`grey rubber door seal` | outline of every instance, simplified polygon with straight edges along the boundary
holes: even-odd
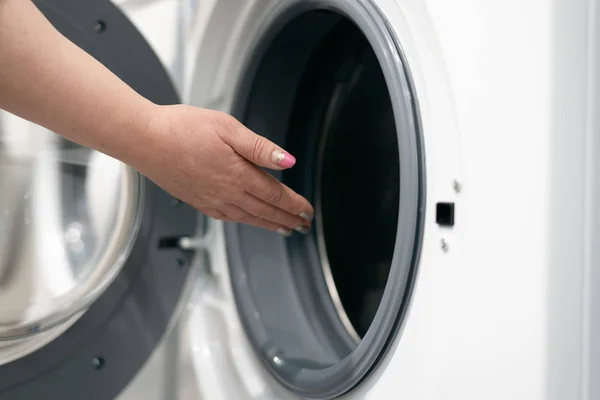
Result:
[[[238,118],[258,133],[286,146],[286,135],[302,77],[315,49],[342,19],[350,20],[366,38],[377,58],[387,85],[396,128],[399,164],[399,199],[396,238],[387,284],[370,328],[357,345],[336,315],[335,306],[323,296],[327,289],[318,267],[320,263],[314,236],[295,235],[288,239],[250,227],[233,224],[226,224],[227,251],[236,304],[248,337],[257,355],[273,376],[290,391],[307,398],[332,399],[347,393],[369,377],[386,354],[400,330],[410,297],[419,259],[423,232],[425,196],[425,173],[423,143],[416,95],[399,41],[384,15],[373,2],[365,0],[291,0],[278,3],[274,8],[255,44],[241,80],[234,112]],[[304,188],[303,194],[311,199],[311,189],[296,180],[297,188]],[[274,173],[285,182],[290,174]]]

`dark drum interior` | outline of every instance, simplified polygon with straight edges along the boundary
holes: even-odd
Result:
[[[284,146],[299,158],[311,161],[283,175],[283,181],[301,193],[309,194],[306,185],[313,186],[311,200],[316,210],[315,237],[322,266],[326,273],[329,268],[336,287],[329,287],[335,297],[335,291],[353,328],[360,338],[366,333],[376,312],[388,277],[396,236],[399,195],[399,165],[395,121],[385,80],[374,52],[360,31],[349,20],[342,20],[323,41],[312,57],[303,76]]]

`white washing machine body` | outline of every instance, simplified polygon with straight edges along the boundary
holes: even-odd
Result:
[[[600,193],[598,126],[598,64],[599,10],[597,0],[520,1],[432,0],[204,0],[178,34],[189,35],[185,50],[173,36],[155,36],[158,18],[136,1],[118,3],[152,43],[188,103],[233,113],[259,133],[272,137],[283,113],[278,107],[291,102],[280,90],[319,89],[319,84],[294,86],[301,78],[288,79],[301,51],[329,22],[302,26],[295,35],[286,29],[302,12],[345,15],[357,28],[325,50],[352,52],[358,31],[364,35],[382,69],[397,130],[400,172],[399,193],[398,227],[388,282],[371,325],[358,344],[352,342],[352,328],[335,344],[323,326],[348,328],[345,311],[329,284],[325,266],[319,281],[302,280],[313,273],[296,244],[309,246],[314,237],[285,239],[236,225],[208,222],[144,180],[146,196],[133,249],[115,279],[89,308],[83,307],[68,331],[38,349],[0,366],[0,399],[50,397],[105,399],[121,392],[121,399],[295,399],[306,398],[382,399],[401,397],[430,400],[449,399],[589,400],[599,398],[600,345],[598,248],[600,217],[595,207]],[[105,61],[119,67],[127,81],[157,102],[174,103],[178,97],[154,55],[126,22],[101,0],[82,7],[78,1],[39,1],[53,21],[92,49],[109,49]],[[305,361],[274,351],[278,343],[307,353]],[[309,301],[315,287],[329,288],[330,304]],[[307,111],[294,116],[302,131],[314,116]],[[349,217],[370,219],[372,209],[356,207]],[[140,53],[123,52],[121,31]],[[365,138],[379,138],[386,129],[378,125],[375,133],[366,129]],[[65,10],[81,18],[76,24],[60,18]],[[304,307],[296,319],[282,314],[295,306]],[[329,308],[338,311],[339,321],[327,321]],[[358,231],[358,239],[377,235],[377,231]],[[300,340],[305,332],[324,342]],[[271,54],[274,43],[291,45]],[[349,245],[347,254],[359,256],[360,249]],[[326,75],[317,63],[315,76]],[[285,30],[288,42],[277,42]],[[317,214],[315,227],[325,224]],[[184,52],[175,57],[174,46]],[[36,335],[38,325],[26,333]]]
[[[598,42],[600,31],[598,2],[591,0],[481,2],[474,0],[443,1],[361,0],[352,3],[378,10],[401,47],[400,56],[379,52],[377,58],[390,57],[407,66],[418,109],[423,142],[426,192],[421,250],[412,295],[399,331],[381,363],[357,386],[343,396],[349,399],[381,399],[401,397],[413,399],[594,399],[600,397],[600,387],[595,377],[600,371],[599,323],[600,277],[598,269],[600,222],[597,204],[600,189],[598,123]],[[299,399],[273,376],[249,338],[232,290],[229,249],[223,224],[216,224],[198,244],[208,252],[210,268],[189,304],[181,336],[190,344],[192,367],[202,399]],[[277,17],[293,2],[345,12],[352,6],[333,1],[238,0],[205,2],[201,16],[205,21],[190,42],[185,98],[191,104],[231,112],[235,111],[245,71]],[[438,223],[439,203],[453,203],[456,216],[453,227]]]

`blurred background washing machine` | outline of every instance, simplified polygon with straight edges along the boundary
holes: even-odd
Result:
[[[0,399],[51,398],[237,400],[345,399],[588,400],[600,398],[600,313],[600,259],[599,173],[598,48],[600,9],[596,0],[482,2],[475,0],[203,0],[195,2],[119,2],[128,19],[103,0],[43,0],[36,2],[59,29],[93,54],[149,99],[164,105],[180,101],[231,113],[249,127],[286,148],[299,159],[295,168],[275,175],[315,204],[314,230],[308,235],[281,236],[246,226],[208,220],[116,161],[64,142],[28,123],[3,114],[2,197],[1,249],[0,263],[0,353]]]

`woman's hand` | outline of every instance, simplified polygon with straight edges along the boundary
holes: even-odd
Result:
[[[295,158],[270,141],[250,131],[233,117],[220,112],[183,105],[157,107],[157,111],[150,121],[143,151],[132,164],[145,175],[172,195],[214,218],[245,223],[275,231],[287,236],[291,234],[292,228],[305,234],[309,229],[314,210],[307,200],[256,166],[279,170],[293,167]]]
[[[272,143],[251,132],[233,118],[223,113],[186,106],[157,106],[138,94],[92,57],[61,35],[46,19],[31,1],[0,0],[0,108],[45,127],[72,141],[102,152],[131,165],[176,197],[214,218],[247,223],[289,235],[292,229],[307,232],[314,211],[307,201],[256,166],[278,169],[293,167],[295,159]]]

